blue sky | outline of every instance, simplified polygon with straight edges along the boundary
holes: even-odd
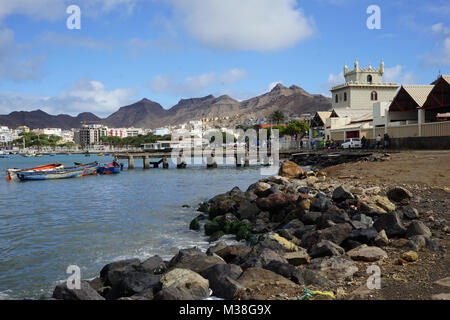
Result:
[[[167,109],[183,98],[227,94],[236,99],[241,100],[265,93],[276,83],[280,82],[287,86],[297,85],[312,93],[329,94],[329,87],[343,82],[342,73],[344,62],[351,68],[356,57],[362,67],[370,64],[377,68],[382,57],[386,66],[385,80],[406,84],[412,83],[427,84],[436,79],[439,71],[444,74],[450,74],[450,2],[443,1],[312,0],[43,0],[0,0],[0,115],[16,110],[34,110],[39,108],[54,114],[65,113],[75,115],[86,110],[105,117],[123,106],[145,98],[161,103]],[[68,5],[78,5],[81,10],[81,30],[69,30],[66,25]],[[381,10],[381,30],[369,30],[365,24],[370,15],[366,12],[369,5],[378,5]]]

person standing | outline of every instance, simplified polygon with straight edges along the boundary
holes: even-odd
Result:
[[[384,147],[385,149],[389,148],[390,142],[390,138],[388,134],[386,133],[384,136]]]
[[[381,148],[380,147],[381,141],[382,139],[380,134],[376,137],[376,141],[377,149]]]
[[[361,140],[363,150],[364,149],[366,148],[366,144],[367,140],[365,136],[363,136]]]

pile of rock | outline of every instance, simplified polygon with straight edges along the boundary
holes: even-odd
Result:
[[[303,286],[323,290],[332,290],[337,293],[357,274],[365,271],[360,269],[361,264],[382,264],[385,259],[395,259],[409,264],[420,259],[417,253],[421,248],[443,251],[442,247],[431,238],[431,232],[425,224],[418,220],[419,214],[411,204],[412,193],[401,187],[390,188],[384,195],[380,187],[366,188],[330,187],[324,174],[319,172],[305,172],[289,163],[283,165],[278,176],[263,179],[252,185],[245,191],[235,188],[202,204],[198,210],[203,213],[193,220],[190,227],[195,230],[201,230],[202,224],[206,235],[214,242],[226,234],[234,234],[241,242],[236,245],[228,245],[223,241],[218,241],[205,252],[195,248],[181,250],[169,261],[163,261],[158,255],[143,262],[136,259],[117,262],[106,265],[101,271],[99,278],[89,282],[83,282],[80,290],[70,290],[64,283],[55,289],[53,297],[57,299],[140,299],[183,300],[208,298],[211,294],[222,299],[299,299],[304,293]],[[402,239],[402,256],[389,257],[386,247],[395,239]]]

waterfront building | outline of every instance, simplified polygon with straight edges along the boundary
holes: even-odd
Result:
[[[99,144],[101,136],[107,136],[108,134],[108,128],[101,125],[84,125],[83,127],[76,132],[75,133],[74,137],[75,143],[79,144],[88,145],[92,145]]]
[[[387,83],[383,82],[384,68],[384,61],[381,61],[380,68],[374,68],[370,65],[366,68],[360,68],[358,60],[354,64],[354,70],[349,70],[347,65],[344,66],[344,73],[345,83],[331,88],[332,98],[332,113],[330,117],[326,119],[325,128],[325,139],[344,140],[348,138],[357,137],[361,137],[361,131],[372,127],[374,108],[374,104],[382,102],[389,102],[393,100],[399,87],[397,83]]]

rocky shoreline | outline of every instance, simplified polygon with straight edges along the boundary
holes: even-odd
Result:
[[[330,179],[323,171],[304,171],[296,163],[288,161],[281,166],[279,175],[262,179],[243,191],[238,188],[217,196],[200,205],[198,210],[202,213],[192,221],[189,227],[194,230],[205,233],[214,244],[205,252],[195,248],[182,249],[169,261],[165,261],[158,256],[142,261],[135,259],[114,262],[103,267],[98,278],[91,281],[82,281],[81,290],[69,289],[65,283],[58,285],[53,292],[53,299],[76,300],[202,300],[212,296],[228,300],[305,299],[368,299],[375,293],[366,286],[374,266],[383,267],[389,265],[402,266],[406,268],[421,259],[421,255],[431,253],[438,258],[446,253],[445,245],[441,245],[439,239],[448,239],[449,230],[447,221],[431,219],[417,210],[414,200],[416,196],[405,186],[384,187],[384,186],[357,184]],[[225,235],[234,235],[239,243],[231,246],[220,240]],[[443,280],[448,285],[448,278]]]

